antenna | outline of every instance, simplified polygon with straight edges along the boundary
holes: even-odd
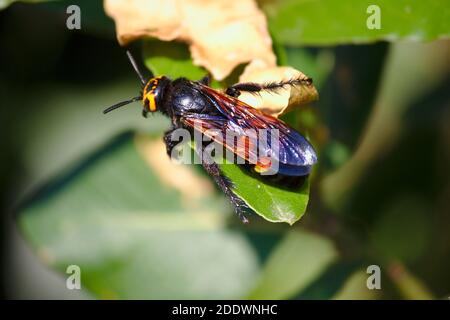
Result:
[[[114,105],[109,107],[103,111],[104,114],[109,113],[109,112],[121,107],[127,105],[136,101],[137,101],[141,100],[141,96],[139,96],[132,98],[132,99],[120,102]]]
[[[135,71],[139,77],[142,84],[143,85],[145,85],[147,82],[143,74],[140,70],[136,61],[133,56],[129,50],[126,50],[126,53]]]

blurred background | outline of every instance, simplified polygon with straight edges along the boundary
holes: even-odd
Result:
[[[310,197],[305,216],[293,226],[271,223],[253,214],[249,227],[240,223],[223,197],[200,169],[168,169],[161,161],[160,137],[170,122],[158,114],[150,119],[141,118],[138,105],[104,116],[103,108],[138,94],[139,83],[115,37],[114,22],[104,15],[102,1],[75,1],[82,10],[82,30],[66,29],[67,7],[73,2],[14,3],[0,11],[0,122],[2,155],[0,165],[2,221],[2,297],[14,299],[212,299],[447,299],[450,294],[450,127],[450,40],[449,10],[444,1],[432,1],[425,7],[417,1],[379,2],[383,11],[404,18],[386,21],[386,31],[371,33],[364,27],[368,14],[351,5],[334,1],[312,2],[290,0],[258,2],[266,14],[280,64],[291,65],[314,79],[321,100],[285,116],[287,121],[309,135],[319,155],[319,163],[310,181]],[[381,267],[381,291],[366,288],[367,266],[375,264]],[[68,265],[80,265],[82,290],[66,289]],[[188,47],[173,44],[180,56],[184,55]],[[189,72],[186,77],[199,78]],[[166,57],[163,49],[157,54]]]

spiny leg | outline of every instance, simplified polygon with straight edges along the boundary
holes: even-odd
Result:
[[[308,86],[312,84],[312,78],[298,78],[276,82],[264,83],[260,84],[251,82],[243,83],[238,83],[226,89],[226,94],[231,95],[229,96],[237,97],[243,92],[257,93],[261,91],[268,91],[277,92],[275,91],[291,86],[302,85],[308,85]]]
[[[221,173],[219,166],[214,161],[210,156],[210,155],[204,152],[204,148],[200,151],[204,154],[199,156],[201,157],[202,165],[209,175],[213,177],[216,183],[221,189],[224,193],[229,199],[233,205],[236,213],[244,224],[250,222],[245,215],[245,211],[250,209],[244,201],[234,193],[232,189],[233,185],[231,181]],[[199,150],[197,150],[198,155]]]
[[[204,85],[209,86],[210,86],[211,80],[211,75],[209,72],[208,74],[199,80],[198,82]]]
[[[163,139],[166,146],[166,151],[168,156],[171,157],[172,157],[172,151],[175,146],[180,142],[173,138],[173,133],[175,130],[175,128],[173,128],[165,132]]]

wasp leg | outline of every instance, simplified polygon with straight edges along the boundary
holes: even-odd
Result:
[[[291,86],[302,85],[302,84],[307,85],[312,85],[312,78],[299,78],[297,79],[283,80],[283,81],[267,83],[262,84],[250,82],[246,83],[238,83],[226,89],[226,94],[227,94],[233,97],[237,97],[243,92],[257,93],[261,91],[270,91],[274,92],[281,89]]]
[[[145,118],[149,117],[148,116],[148,111],[144,108],[142,111],[142,116]]]
[[[233,184],[229,179],[222,174],[218,166],[209,155],[203,152],[202,149],[203,154],[201,157],[202,165],[207,172],[209,174],[213,177],[216,183],[221,189],[224,193],[229,199],[233,205],[236,213],[244,224],[250,222],[245,215],[245,211],[250,209],[245,202],[232,191]]]
[[[254,83],[238,83],[226,89],[226,94],[233,97],[238,98],[242,91],[243,92],[258,92],[262,90],[262,85]]]
[[[166,146],[166,151],[168,156],[171,157],[173,148],[180,142],[174,139],[173,139],[172,135],[175,129],[171,129],[167,131],[166,131],[163,138],[164,142]]]
[[[211,80],[211,75],[209,72],[208,74],[199,80],[198,82],[204,85],[209,86],[210,86]]]

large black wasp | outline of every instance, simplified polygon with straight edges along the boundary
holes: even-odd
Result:
[[[172,150],[178,141],[171,138],[175,129],[184,128],[192,132],[197,130],[206,135],[213,129],[224,134],[228,131],[241,138],[248,144],[256,142],[244,132],[248,129],[275,129],[279,130],[278,153],[274,156],[269,143],[265,147],[265,154],[275,157],[278,162],[278,171],[281,176],[304,176],[309,174],[311,168],[317,161],[316,153],[310,143],[299,133],[280,120],[248,105],[238,99],[241,92],[248,92],[257,93],[264,90],[276,91],[288,86],[305,85],[312,86],[312,78],[294,79],[263,84],[253,83],[238,83],[228,88],[223,92],[210,87],[210,77],[207,76],[198,81],[193,81],[183,78],[172,80],[165,76],[155,77],[151,75],[148,81],[144,77],[131,53],[127,49],[127,55],[142,84],[142,89],[139,95],[131,99],[116,104],[104,110],[104,114],[135,101],[141,101],[143,105],[142,113],[145,118],[149,112],[159,111],[171,119],[171,129],[165,133],[164,138],[168,155],[172,155]],[[217,163],[203,154],[201,158],[203,167],[213,178],[234,206],[236,212],[244,224],[248,222],[244,213],[249,209],[245,202],[233,192],[233,183],[222,174]],[[216,135],[209,135],[212,140],[221,144],[236,155],[244,159],[258,172],[263,171],[268,165],[266,156],[260,156],[252,157],[248,147],[243,151],[224,139],[218,139]]]

